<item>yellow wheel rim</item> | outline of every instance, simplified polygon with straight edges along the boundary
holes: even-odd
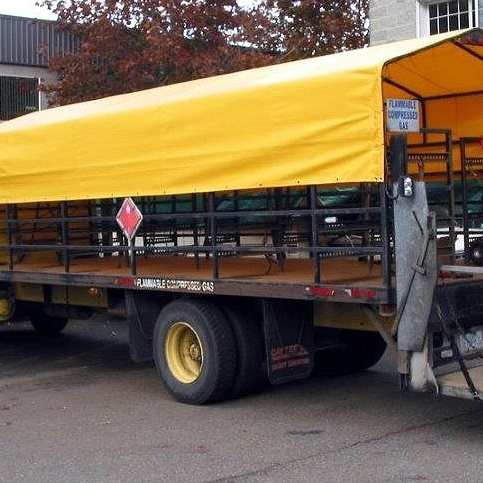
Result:
[[[165,353],[167,364],[171,372],[176,379],[183,383],[192,383],[198,378],[201,372],[203,360],[203,353],[200,341],[194,329],[188,324],[184,322],[177,322],[170,327],[165,338]]]

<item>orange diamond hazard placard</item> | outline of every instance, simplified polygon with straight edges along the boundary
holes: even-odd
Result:
[[[116,220],[118,224],[121,228],[124,234],[128,239],[128,240],[132,240],[143,218],[142,214],[134,202],[131,198],[125,198],[116,216]]]

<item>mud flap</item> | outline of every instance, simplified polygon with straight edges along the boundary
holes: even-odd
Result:
[[[263,308],[264,330],[267,351],[267,363],[269,380],[273,385],[307,377],[311,374],[313,368],[314,346],[314,330],[312,316],[312,305],[296,301],[263,299]]]
[[[425,186],[424,182],[414,182],[414,195],[410,198],[398,197],[394,202],[395,244],[397,292],[397,313],[395,325],[395,332],[397,333],[398,349],[404,351],[419,352],[423,351],[430,312],[432,307],[433,295],[437,280],[436,223],[434,214],[429,212],[426,196]]]

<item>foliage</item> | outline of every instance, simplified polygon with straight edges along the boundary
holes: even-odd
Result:
[[[50,67],[58,76],[58,84],[43,86],[53,104],[64,104],[132,91],[289,60],[330,53],[340,50],[362,46],[366,43],[367,1],[287,0],[262,0],[249,7],[241,7],[236,0],[76,0],[40,0],[39,4],[45,6],[58,15],[59,28],[71,31],[77,39],[77,47],[74,53],[66,53],[50,58]]]
[[[367,45],[368,41],[368,2],[363,0],[356,1],[352,0],[265,0],[260,6],[262,16],[268,20],[268,26],[264,38],[269,40],[266,47],[279,53],[279,58],[286,60],[292,60],[334,53],[343,50],[355,49]],[[260,43],[261,48],[265,47]]]

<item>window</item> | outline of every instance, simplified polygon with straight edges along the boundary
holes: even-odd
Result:
[[[5,121],[33,111],[39,110],[39,103],[38,78],[25,78],[1,76],[0,79],[0,121]]]
[[[452,0],[454,1],[434,2],[423,1],[419,2],[419,32],[420,36],[430,35],[477,26],[477,16],[478,0]]]

